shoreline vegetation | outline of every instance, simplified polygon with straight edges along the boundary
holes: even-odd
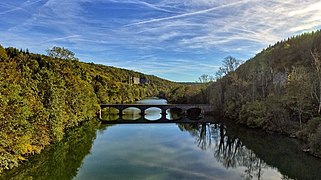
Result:
[[[223,65],[216,74],[214,82],[200,81],[203,83],[174,83],[157,77],[123,69],[107,66],[81,62],[67,49],[55,47],[46,51],[49,56],[31,53],[27,50],[23,50],[10,47],[6,48],[0,46],[0,172],[15,167],[31,155],[39,153],[48,145],[60,141],[64,135],[66,130],[76,127],[82,122],[95,117],[101,103],[126,103],[152,96],[160,96],[174,103],[207,103],[215,106],[217,113],[240,124],[270,132],[275,132],[298,138],[307,143],[304,149],[313,155],[321,158],[321,31],[299,35],[277,43],[264,49],[253,58],[242,64],[233,57],[228,57],[223,61]]]

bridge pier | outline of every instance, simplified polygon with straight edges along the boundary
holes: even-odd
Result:
[[[139,113],[141,116],[145,116],[146,114],[146,108],[139,108],[141,112]]]
[[[161,115],[164,116],[168,115],[167,114],[166,110],[168,109],[163,109],[162,107],[161,111]]]
[[[119,111],[118,115],[121,116],[123,115],[123,109],[120,108],[118,109]]]

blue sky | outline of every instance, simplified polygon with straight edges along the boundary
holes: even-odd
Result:
[[[45,54],[45,49],[55,46],[62,46],[74,52],[81,61],[119,67],[154,75],[174,81],[195,81],[203,74],[214,75],[220,65],[223,58],[230,55],[242,60],[247,60],[269,45],[291,36],[321,28],[321,0],[225,0],[90,0],[0,0],[0,44],[6,47],[11,46],[24,49],[28,48],[30,52]]]

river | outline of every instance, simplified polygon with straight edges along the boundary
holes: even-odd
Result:
[[[34,156],[20,166],[2,174],[0,179],[73,179],[77,180],[98,179],[321,179],[321,160],[306,154],[300,150],[300,141],[278,135],[265,133],[239,126],[227,121],[222,122],[212,117],[217,122],[212,124],[133,124],[103,125],[97,120],[86,121],[78,128],[68,131],[62,141],[47,148],[40,154]],[[158,111],[154,109],[147,112],[147,118],[154,119],[160,116]],[[163,100],[148,99],[138,103],[167,103]],[[169,118],[175,116],[169,114]]]

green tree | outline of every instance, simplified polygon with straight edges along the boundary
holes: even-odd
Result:
[[[6,60],[8,58],[7,55],[6,51],[0,44],[0,60]]]
[[[288,83],[286,89],[287,94],[289,98],[290,106],[290,108],[294,109],[298,114],[299,118],[300,128],[302,128],[302,115],[306,106],[308,105],[310,96],[310,77],[307,70],[305,68],[301,67],[294,67],[288,77]]]
[[[66,48],[62,47],[57,47],[55,46],[50,49],[46,49],[47,55],[53,58],[57,58],[69,60],[78,60],[78,58],[76,58],[74,53]]]

